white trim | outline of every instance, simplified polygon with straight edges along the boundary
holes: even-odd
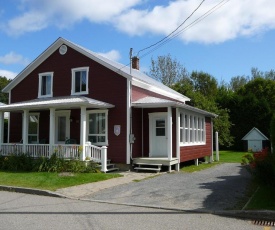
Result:
[[[205,117],[197,113],[187,112],[184,110],[180,109],[178,113],[182,114],[182,120],[180,124],[179,125],[181,131],[182,129],[182,140],[180,140],[180,146],[193,146],[206,145],[206,126]],[[194,122],[196,119],[198,123],[198,118],[200,119],[201,123],[197,125],[197,128],[195,128],[195,124]],[[186,130],[188,130],[187,142],[186,140]],[[187,127],[185,127],[186,120],[185,116],[187,116]],[[200,124],[201,125],[200,132],[199,130]],[[201,138],[198,137],[202,134]]]
[[[153,125],[154,125],[152,121],[153,121],[153,118],[157,117],[161,117],[165,118],[165,135],[167,140],[168,135],[168,126],[167,122],[168,123],[167,119],[168,115],[168,112],[157,112],[155,113],[148,113],[149,119],[149,157],[152,157],[152,150],[153,146],[152,144],[153,138],[152,140],[153,134]],[[168,154],[167,149],[168,149],[168,147],[167,148],[166,150],[167,154]],[[167,145],[168,146],[168,141],[167,141]],[[167,155],[167,157],[169,156]]]
[[[28,123],[30,123],[30,116],[38,116],[38,120],[37,133],[37,143],[39,143],[39,129],[40,117],[40,113],[38,112],[34,113],[30,112],[32,113],[29,113],[29,119]],[[29,133],[29,128],[28,131],[28,141],[29,143],[29,138],[30,134]]]
[[[167,147],[168,159],[171,160],[172,160],[173,155],[172,148],[172,109],[173,108],[169,107],[167,109]]]
[[[180,162],[181,162],[180,159],[180,115],[179,108],[176,108],[176,156],[179,161]]]
[[[58,144],[65,144],[66,139],[70,139],[70,120],[71,110],[62,110],[60,111],[55,111],[55,143]],[[61,116],[65,116],[66,118],[66,136],[64,141],[58,141],[58,117]]]
[[[80,158],[83,162],[85,160],[86,154],[86,150],[85,146],[87,135],[87,113],[86,108],[85,106],[81,106],[81,111],[80,118],[81,116],[80,123],[80,144],[82,147],[82,152]]]
[[[1,145],[4,141],[4,112],[0,112],[0,147],[1,149]]]
[[[40,73],[38,74],[39,78],[38,94],[38,98],[52,97],[53,95],[53,78],[54,72],[42,72],[44,73]],[[42,77],[44,76],[50,76],[51,78],[50,94],[42,95],[41,96],[42,82]]]
[[[56,120],[55,115],[55,108],[50,108],[50,126],[49,137],[50,153],[51,154],[53,149],[52,147],[54,146],[55,142],[55,118]]]
[[[108,128],[109,130],[108,123],[108,111],[107,109],[105,110],[87,110],[86,113],[86,125],[87,123],[86,128],[86,138],[87,142],[89,139],[89,114],[91,114],[104,113],[105,115],[105,142],[102,142],[92,143],[93,145],[104,146],[108,146]]]
[[[89,92],[88,84],[89,80],[88,82],[89,76],[89,68],[87,65],[86,67],[82,67],[72,68],[71,71],[71,95],[81,95],[88,94]],[[75,74],[76,72],[80,72],[81,71],[86,71],[86,89],[85,91],[75,92]]]
[[[131,123],[130,125],[131,107],[131,82],[128,78],[127,80],[127,91],[126,106],[126,110],[127,116],[126,114],[127,119],[126,136],[126,164],[130,164],[131,151],[130,140],[130,129]]]

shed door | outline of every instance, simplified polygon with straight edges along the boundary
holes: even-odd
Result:
[[[262,150],[262,141],[260,140],[250,140],[252,141],[248,141],[248,149],[252,149],[253,152],[257,152]]]

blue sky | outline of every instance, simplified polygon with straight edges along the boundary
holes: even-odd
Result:
[[[198,6],[203,0],[172,0],[168,1],[160,0],[65,0],[0,0],[0,75],[13,78],[59,37],[63,37],[86,48],[104,55],[123,64],[129,64],[129,51],[132,47],[135,54],[140,50],[160,40],[179,26]],[[159,55],[166,55],[170,53],[172,58],[176,58],[188,71],[203,71],[209,73],[219,81],[229,82],[232,77],[239,75],[250,75],[251,67],[256,67],[262,71],[268,71],[274,69],[275,61],[275,0],[205,0],[201,6],[179,30],[188,25],[216,6],[220,7],[198,23],[181,32],[178,36],[154,51],[148,50],[140,53],[140,62],[141,70],[149,71],[151,57],[156,59]],[[144,57],[147,51],[152,51]]]

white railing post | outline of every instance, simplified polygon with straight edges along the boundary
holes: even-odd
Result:
[[[86,147],[85,145],[86,151],[86,158],[92,159],[91,158],[91,142],[87,141],[89,142],[86,142]]]
[[[85,144],[86,140],[86,115],[87,117],[86,112],[86,108],[85,106],[81,106],[81,113],[80,130],[80,146],[82,146],[82,152],[80,158],[80,160],[84,161],[85,160],[86,152],[85,154],[86,148]]]
[[[107,172],[107,148],[106,146],[102,146],[101,151],[101,171],[105,173]]]

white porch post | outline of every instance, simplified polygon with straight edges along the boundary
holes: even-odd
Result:
[[[167,147],[168,159],[171,160],[172,160],[172,109],[173,108],[169,107],[167,109]],[[169,173],[171,170],[171,166],[169,166]]]
[[[85,106],[81,106],[81,114],[80,131],[80,145],[82,148],[82,152],[80,156],[80,160],[84,161],[86,156],[85,150],[86,150],[85,146],[86,140],[86,108]]]
[[[49,134],[49,146],[50,150],[49,148],[50,156],[53,152],[53,147],[55,143],[55,108],[50,108],[50,125],[49,129],[50,127]]]
[[[176,108],[176,154],[178,161],[178,163],[176,165],[176,171],[179,171],[180,165],[180,124],[181,126],[180,121],[180,115],[179,108]]]
[[[4,141],[4,112],[0,112],[0,150],[2,149],[2,145]]]
[[[23,117],[23,152],[26,153],[28,141],[28,126],[29,116],[29,112],[28,110],[24,110]]]

